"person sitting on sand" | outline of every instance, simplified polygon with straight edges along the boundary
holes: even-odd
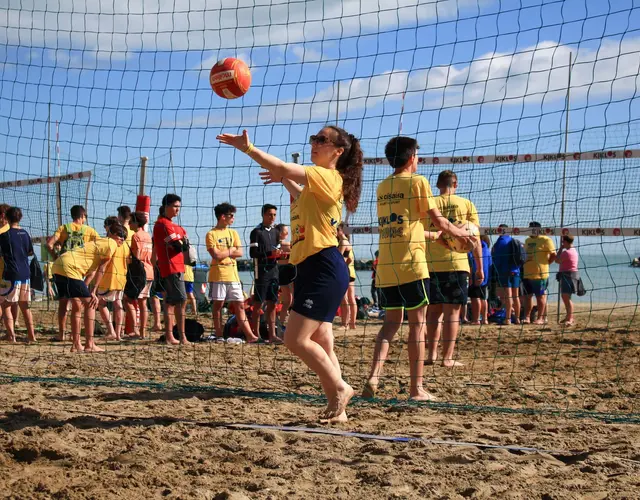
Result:
[[[377,209],[379,229],[379,258],[376,275],[380,304],[385,311],[384,323],[377,336],[370,373],[362,394],[366,399],[375,397],[382,371],[388,355],[390,344],[403,321],[405,309],[409,320],[408,347],[410,378],[410,400],[425,401],[436,399],[423,388],[423,369],[425,346],[425,319],[428,302],[429,274],[425,252],[425,237],[438,238],[441,232],[425,232],[421,219],[429,215],[437,230],[443,230],[455,237],[465,237],[466,233],[444,218],[436,206],[428,180],[424,176],[416,174],[418,162],[418,143],[414,138],[400,136],[390,140],[385,148],[385,155],[394,172],[379,184],[377,190]]]
[[[32,241],[30,235],[19,226],[22,218],[22,210],[17,207],[11,207],[6,212],[6,216],[10,229],[0,235],[0,255],[4,261],[3,280],[8,286],[0,288],[0,304],[2,308],[4,323],[8,333],[5,339],[11,342],[16,342],[15,329],[15,318],[12,310],[13,304],[17,303],[23,315],[27,329],[29,343],[36,342],[33,320],[30,308],[31,296],[29,257],[34,254]]]
[[[59,297],[70,301],[72,308],[72,352],[99,352],[104,350],[96,345],[93,337],[95,320],[95,313],[99,300],[96,292],[107,267],[119,246],[123,245],[127,234],[126,229],[120,224],[116,222],[109,227],[106,238],[86,243],[82,246],[66,252],[57,258],[54,263],[52,269]],[[84,349],[80,342],[81,320],[81,313],[84,309],[85,344]]]

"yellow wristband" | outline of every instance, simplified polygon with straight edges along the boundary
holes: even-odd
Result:
[[[253,143],[249,143],[249,145],[246,150],[242,151],[246,154],[250,154],[254,147]]]

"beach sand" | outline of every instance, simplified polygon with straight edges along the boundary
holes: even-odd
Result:
[[[394,343],[379,402],[353,401],[347,424],[319,425],[316,418],[323,406],[316,379],[282,346],[202,343],[188,349],[168,348],[153,342],[109,343],[105,354],[70,354],[68,344],[51,343],[53,312],[38,311],[39,322],[46,325],[36,346],[0,344],[1,374],[17,376],[0,393],[4,415],[0,416],[0,483],[7,498],[382,498],[635,498],[640,484],[640,426],[628,422],[640,422],[637,396],[640,340],[636,309],[593,306],[579,311],[577,325],[568,330],[556,326],[462,327],[457,358],[466,365],[452,370],[439,366],[425,367],[427,388],[439,399],[435,405],[407,404],[408,372],[405,343]],[[379,323],[371,320],[350,333],[335,327],[337,351],[347,380],[359,391],[365,379]],[[414,442],[393,442],[277,430],[228,428],[233,424],[263,424],[425,438]],[[538,448],[534,451],[483,448],[481,444]],[[472,443],[460,446],[428,442],[434,439]],[[37,382],[17,381],[25,376],[37,378]],[[111,385],[89,385],[100,378]]]

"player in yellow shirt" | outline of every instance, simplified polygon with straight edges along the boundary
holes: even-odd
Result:
[[[193,266],[185,264],[185,270],[184,277],[185,289],[187,297],[187,305],[191,305],[193,315],[199,316],[198,315],[197,303],[194,290],[194,283],[195,279],[194,270]],[[185,311],[186,313],[186,306]]]
[[[117,221],[124,226],[127,231],[127,237],[126,242],[131,246],[133,235],[136,233],[130,228],[130,224],[132,216],[132,212],[129,206],[124,205],[117,208]]]
[[[106,269],[118,247],[123,245],[126,235],[126,230],[119,223],[111,224],[106,238],[91,242],[64,253],[56,259],[52,267],[55,282],[59,297],[67,300],[71,303],[72,319],[71,325],[73,346],[72,351],[98,352],[103,350],[95,344],[93,337],[95,318],[95,309],[98,304],[97,288],[102,279]],[[83,348],[80,342],[81,320],[81,313],[84,309],[85,346]]]
[[[105,269],[105,272],[99,284],[97,293],[99,300],[98,310],[108,332],[104,340],[115,340],[119,341],[123,338],[121,334],[124,326],[124,311],[123,302],[124,290],[126,283],[127,263],[131,253],[130,244],[125,239],[125,244],[118,247],[111,260]],[[119,223],[119,218],[112,216],[105,218],[104,226],[106,233],[109,234],[109,228],[115,223]],[[113,308],[113,318],[115,322],[115,328],[112,321],[111,315],[107,303],[111,303]]]
[[[235,218],[236,207],[228,203],[222,203],[213,207],[218,224],[206,234],[206,248],[212,258],[208,276],[209,288],[209,298],[213,303],[212,307],[215,332],[219,336],[223,336],[222,316],[221,311],[225,302],[233,304],[236,314],[237,324],[245,336],[245,340],[249,343],[256,343],[260,339],[252,331],[244,310],[244,296],[241,282],[238,273],[236,259],[243,256],[242,244],[238,232],[229,227]]]
[[[353,248],[348,237],[344,232],[344,224],[340,223],[337,230],[338,250],[343,257],[348,268],[349,274],[349,286],[340,306],[341,312],[342,327],[352,329],[356,329],[356,320],[358,307],[356,302],[355,285],[356,277]]]
[[[454,252],[438,241],[427,242],[427,259],[430,275],[430,304],[427,316],[427,364],[433,364],[437,358],[438,343],[442,332],[442,365],[448,367],[463,365],[454,359],[454,351],[460,325],[460,315],[463,307],[467,305],[470,269],[467,253]],[[458,186],[457,176],[451,169],[440,172],[436,184],[440,192],[439,196],[435,197],[434,202],[441,215],[453,223],[471,222],[479,227],[479,217],[475,205],[469,200],[455,194]],[[473,255],[476,266],[476,281],[483,282],[484,275],[481,244],[479,237],[473,249]],[[430,219],[425,225],[431,231],[439,226]]]
[[[408,347],[410,378],[410,399],[424,402],[435,398],[423,388],[423,377],[425,317],[428,304],[429,274],[425,252],[425,238],[437,238],[442,230],[456,238],[465,236],[464,232],[442,217],[434,203],[431,188],[426,178],[417,174],[419,146],[416,139],[400,136],[390,140],[385,147],[385,155],[394,172],[379,184],[377,190],[377,209],[379,232],[379,254],[376,272],[376,279],[381,305],[385,310],[384,324],[378,333],[369,377],[362,396],[369,399],[375,396],[384,365],[387,358],[390,344],[403,321],[405,309],[409,319]],[[425,231],[421,219],[429,215],[435,223],[438,232]]]
[[[527,256],[523,268],[523,280],[525,315],[523,323],[529,323],[533,304],[532,296],[535,295],[538,310],[537,317],[535,324],[546,324],[547,320],[547,295],[549,271],[549,265],[554,262],[557,254],[554,243],[548,236],[541,234],[533,234],[526,239],[524,244]],[[537,222],[530,222],[529,227],[535,230],[541,229],[541,224]]]
[[[310,138],[312,168],[285,162],[260,150],[250,143],[246,130],[240,135],[223,134],[217,137],[221,142],[231,145],[244,152],[266,170],[260,174],[265,183],[282,182],[293,198],[291,206],[291,249],[290,262],[296,266],[294,301],[284,336],[285,345],[319,376],[328,404],[322,419],[347,420],[345,409],[353,395],[353,388],[342,379],[340,367],[333,349],[332,321],[349,284],[348,269],[337,248],[336,227],[341,222],[343,202],[349,212],[354,212],[358,205],[362,182],[362,153],[359,140],[339,127],[326,126]]]
[[[59,227],[52,237],[47,240],[46,246],[48,251],[54,259],[65,252],[82,246],[86,243],[99,239],[98,233],[91,227],[86,225],[87,215],[85,208],[79,205],[74,205],[70,210],[72,221]],[[68,300],[59,296],[58,317],[58,332],[57,341],[64,341],[67,314],[68,312]]]

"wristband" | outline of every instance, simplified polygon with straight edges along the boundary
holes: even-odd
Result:
[[[249,143],[249,146],[243,151],[245,154],[249,154],[253,151],[254,147],[253,143]]]

